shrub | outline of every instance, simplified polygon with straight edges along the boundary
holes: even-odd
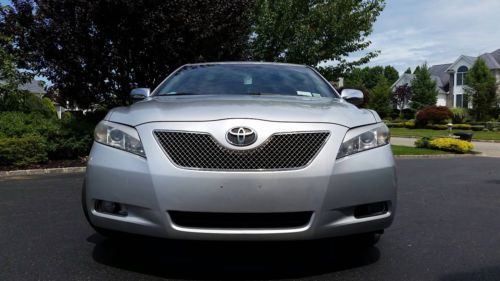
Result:
[[[56,108],[48,98],[41,99],[32,93],[23,91],[18,92],[9,94],[4,97],[0,101],[0,110],[7,111],[13,111],[27,113],[37,113],[49,118],[56,117]]]
[[[38,163],[46,162],[48,159],[46,149],[45,139],[42,136],[34,134],[30,134],[20,137],[0,137],[0,165],[22,167]]]
[[[32,164],[37,161],[42,162],[46,161],[47,157],[52,160],[63,159],[73,159],[88,155],[93,139],[93,131],[97,122],[102,119],[104,113],[92,113],[87,116],[80,115],[67,112],[63,116],[62,120],[55,118],[48,118],[38,113],[8,112],[2,112],[0,115],[0,136],[4,141],[8,141],[7,145],[10,147],[14,139],[18,138],[22,139],[26,137],[32,141],[34,135],[38,136],[43,146],[35,146],[33,149],[37,151],[43,148],[43,157],[38,157],[39,154],[34,154],[30,152],[31,146],[27,144],[22,146],[29,146],[27,150],[33,157],[28,157],[20,153],[18,161],[13,158],[16,154],[12,152],[12,148],[7,148],[6,154],[0,162],[0,165],[11,165],[20,166]]]
[[[453,129],[464,130],[471,130],[471,127],[473,127],[469,124],[453,124]]]
[[[9,112],[2,112],[0,115],[0,136],[9,137],[20,137],[27,134],[37,134],[46,137],[56,133],[59,129],[59,121],[55,118],[48,118],[38,113]]]
[[[429,147],[429,143],[430,139],[426,137],[422,137],[422,138],[415,141],[415,146],[418,148],[427,148]]]
[[[468,117],[468,113],[467,109],[463,108],[451,108],[450,111],[451,111],[453,115],[452,119],[453,123],[463,123]]]
[[[481,125],[472,125],[471,128],[473,131],[483,131],[485,128],[485,126]]]
[[[402,122],[399,122],[395,123],[387,123],[386,125],[390,128],[401,128],[405,127],[404,123]]]
[[[416,121],[419,125],[424,126],[427,124],[441,124],[446,123],[447,120],[452,118],[453,114],[450,109],[444,106],[428,106],[419,111],[416,116]]]
[[[433,124],[431,125],[427,125],[426,128],[436,130],[447,130],[448,128],[448,126],[447,125],[439,124]]]
[[[402,110],[402,115],[401,117],[406,120],[414,119],[415,118],[416,110],[410,108],[406,108]]]
[[[405,128],[414,129],[416,125],[415,126],[415,121],[411,120],[410,121],[404,122],[404,126]]]
[[[499,128],[500,128],[500,122],[495,122],[489,121],[491,122],[486,122],[485,125],[486,129],[491,130],[489,131],[494,131]]]
[[[433,140],[429,141],[428,146],[429,148],[447,151],[459,153],[467,153],[473,150],[473,144],[469,142],[461,140],[450,138],[438,138]]]
[[[51,135],[48,139],[48,151],[50,159],[73,159],[78,157],[85,156],[89,153],[93,140],[93,131],[96,124],[92,118],[66,112],[65,113],[60,121],[60,130],[55,134]]]

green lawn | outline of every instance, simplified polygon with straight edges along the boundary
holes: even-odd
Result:
[[[450,152],[435,150],[423,148],[410,147],[406,146],[394,145],[390,145],[392,146],[392,150],[394,155],[435,155],[450,154]]]
[[[391,136],[400,137],[447,137],[449,133],[447,130],[418,129],[396,128],[390,128]],[[500,141],[500,131],[495,132],[491,131],[479,131],[457,130],[452,131],[455,132],[465,132],[473,134],[473,139],[480,140],[491,140]]]

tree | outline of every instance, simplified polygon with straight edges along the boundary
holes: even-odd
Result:
[[[420,70],[420,66],[417,66],[414,70],[413,74],[415,74]]]
[[[21,72],[17,69],[17,65],[15,63],[16,59],[15,55],[8,51],[9,50],[5,47],[11,44],[10,38],[4,35],[0,34],[0,111],[15,110],[9,103],[13,101],[20,102],[19,96],[23,94],[18,88],[18,86],[28,81],[33,77],[29,72]]]
[[[384,67],[384,75],[390,85],[391,85],[398,80],[399,76],[399,74],[397,70],[392,66],[389,65]]]
[[[10,48],[20,53],[19,67],[34,70],[37,74],[47,77],[58,91],[63,100],[68,100],[84,108],[92,104],[126,104],[129,99],[129,91],[136,86],[153,87],[163,80],[166,75],[182,64],[193,62],[232,60],[238,60],[244,57],[250,31],[253,0],[207,0],[152,1],[142,0],[98,0],[82,1],[62,0],[58,1],[42,0],[13,0],[11,8],[3,10],[0,15],[0,31],[14,38]]]
[[[315,66],[322,62],[336,62],[336,66],[323,67],[319,69],[331,79],[338,78],[342,72],[358,65],[364,64],[377,55],[377,51],[369,52],[357,61],[348,62],[346,58],[348,54],[366,49],[371,43],[366,37],[372,32],[372,26],[384,7],[385,0],[349,0],[329,1],[307,0],[256,0],[255,16],[250,43],[250,58],[256,60],[275,61],[305,64]]]
[[[417,66],[414,73],[415,77],[412,81],[411,89],[412,93],[412,98],[410,103],[410,107],[417,110],[427,106],[435,105],[437,101],[437,96],[436,83],[431,77],[430,73],[426,64],[421,65],[423,66]]]
[[[403,73],[407,74],[411,74],[412,72],[410,67],[408,67],[406,71]]]
[[[412,92],[411,91],[411,87],[407,85],[409,84],[405,84],[396,87],[392,96],[393,103],[400,112],[400,117],[404,116],[403,115],[403,111],[405,107],[408,103],[410,101]]]
[[[370,90],[374,88],[378,84],[381,77],[385,77],[388,83],[391,85],[399,78],[399,74],[395,68],[391,66],[384,66],[386,67],[378,66],[373,67],[354,68],[349,72],[345,74],[345,79],[344,81],[346,86],[355,87],[364,87]]]
[[[488,68],[483,59],[478,58],[468,73],[465,81],[468,86],[466,93],[470,98],[472,103],[472,108],[471,112],[475,117],[476,120],[487,120],[494,116],[495,110],[499,107],[496,89],[496,81],[495,77]]]
[[[379,114],[381,118],[388,116],[392,112],[391,99],[392,94],[391,91],[390,86],[386,78],[382,75],[378,81],[377,85],[373,88],[368,105],[368,108],[375,110]]]

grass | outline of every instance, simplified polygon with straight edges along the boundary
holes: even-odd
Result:
[[[396,128],[390,128],[391,136],[398,137],[418,137],[416,138],[425,137],[448,137],[449,133],[448,130],[443,130],[421,129]],[[500,131],[495,132],[491,131],[481,131],[459,130],[455,130],[452,132],[462,132],[473,133],[473,140],[491,140],[500,142]]]
[[[435,150],[423,148],[410,147],[406,146],[394,145],[390,145],[392,146],[392,150],[394,155],[435,155],[450,154],[450,152]]]

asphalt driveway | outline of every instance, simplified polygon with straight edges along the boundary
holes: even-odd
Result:
[[[50,175],[20,178],[0,178],[0,280],[131,280],[202,279],[219,280],[252,279],[361,280],[500,280],[500,158],[468,157],[437,159],[398,159],[399,194],[398,211],[394,224],[375,247],[364,250],[348,248],[344,243],[334,240],[293,243],[230,243],[165,241],[156,239],[134,240],[127,243],[112,242],[94,233],[84,220],[80,205],[80,190],[83,174]]]

